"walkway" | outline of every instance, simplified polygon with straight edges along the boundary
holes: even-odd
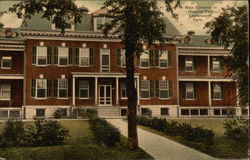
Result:
[[[206,154],[200,152],[191,148],[175,142],[166,138],[163,137],[138,128],[138,133],[139,145],[142,149],[148,153],[156,160],[214,160],[216,159]],[[127,122],[123,120],[119,119],[108,119],[108,121],[120,129],[121,133],[126,137],[127,137]]]

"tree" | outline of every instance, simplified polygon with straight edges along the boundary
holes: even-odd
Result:
[[[149,45],[153,45],[157,41],[162,45],[166,40],[166,25],[163,19],[163,13],[160,11],[156,0],[107,0],[104,4],[104,8],[108,9],[107,13],[107,17],[111,18],[111,22],[105,25],[104,29],[104,33],[106,35],[112,31],[114,35],[115,34],[120,36],[125,47],[126,69],[126,84],[128,95],[128,145],[130,149],[134,149],[138,148],[137,123],[136,124],[137,110],[137,93],[135,88],[134,79],[135,68],[134,64],[134,60],[137,55],[138,58],[143,50],[142,44],[146,43]],[[166,0],[166,5],[167,11],[171,12],[174,18],[178,17],[174,14],[172,5],[176,7],[180,6],[180,1]]]
[[[104,32],[107,35],[112,30],[114,30],[113,34],[118,34],[121,38],[126,50],[126,84],[128,91],[128,145],[130,149],[134,149],[138,148],[138,140],[136,122],[137,95],[134,83],[134,74],[135,70],[134,63],[135,56],[139,56],[143,49],[141,44],[145,42],[150,45],[157,41],[162,44],[166,41],[166,25],[162,18],[163,14],[158,8],[156,0],[108,0],[104,3],[104,7],[108,9],[107,17],[112,18],[111,23],[105,25]],[[55,23],[57,28],[60,28],[62,33],[64,33],[66,23],[74,17],[74,22],[79,24],[82,13],[88,11],[84,8],[80,10],[73,2],[73,0],[22,0],[21,2],[13,6],[10,10],[11,12],[15,12],[19,18],[31,18],[31,15],[43,11],[44,13],[42,17],[52,21],[52,23]],[[177,19],[177,15],[175,14],[173,9],[180,6],[180,0],[165,0],[166,10],[172,13],[173,17]]]
[[[248,85],[248,64],[249,66],[248,57],[249,59],[248,52],[249,45],[248,40],[248,9],[246,5],[243,6],[223,8],[222,13],[211,21],[206,23],[205,27],[209,29],[207,32],[211,34],[213,42],[224,47],[228,49],[232,47],[230,56],[226,59],[226,63],[227,63],[232,74],[236,82],[238,89],[239,106],[246,106],[249,100],[248,93],[249,90]]]

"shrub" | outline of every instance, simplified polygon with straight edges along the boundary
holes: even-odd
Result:
[[[97,118],[97,114],[98,116],[97,111],[98,110],[92,109],[86,109],[86,115],[89,119],[93,119]]]
[[[26,139],[25,133],[24,126],[22,121],[14,121],[8,120],[6,123],[6,124],[1,135],[0,136],[0,146],[4,147],[17,146],[24,145],[26,140],[25,137]]]
[[[101,118],[95,118],[90,121],[91,125],[91,128],[94,134],[95,138],[98,143],[103,143],[109,147],[111,147],[115,146],[116,143],[120,142],[121,138],[120,137],[120,133],[119,129],[115,127],[109,123],[105,120]]]
[[[224,133],[228,139],[235,141],[246,142],[246,144],[249,140],[248,134],[249,130],[248,125],[249,120],[245,119],[234,119],[229,121],[228,121],[224,123],[225,133]]]
[[[62,114],[60,109],[57,109],[54,113],[54,118],[59,119],[62,117]]]

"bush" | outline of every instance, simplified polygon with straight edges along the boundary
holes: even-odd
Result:
[[[249,130],[248,125],[249,120],[245,119],[234,119],[229,121],[228,121],[224,123],[225,133],[224,133],[228,139],[235,141],[243,142],[247,143],[249,140],[248,134]]]
[[[54,118],[59,119],[62,117],[62,114],[60,109],[57,109],[54,113]]]
[[[109,123],[105,120],[101,118],[95,118],[90,121],[91,126],[91,130],[92,130],[96,140],[99,143],[103,143],[109,147],[111,147],[115,146],[116,143],[120,142],[121,138],[119,129],[115,127]]]
[[[0,136],[0,146],[4,147],[17,146],[24,145],[26,140],[25,132],[23,122],[21,121],[14,121],[8,120],[6,123],[5,127],[4,127],[3,131]]]
[[[97,110],[93,109],[86,109],[86,115],[89,119],[93,119],[97,118],[98,112],[97,114]]]
[[[35,127],[31,126],[28,126],[28,130],[27,134],[29,138],[28,144],[41,146],[46,145],[46,146],[57,145],[62,144],[65,139],[65,138],[69,136],[69,132],[67,128],[66,130],[59,122],[55,121],[46,121],[38,119],[36,119],[35,123]]]
[[[193,127],[189,124],[185,123],[181,123],[181,124],[176,121],[168,121],[165,119],[151,118],[140,116],[136,118],[138,119],[137,120],[138,124],[152,128],[170,135],[180,136],[184,139],[190,141],[202,142],[211,143],[213,142],[214,132],[211,130],[205,129],[200,126]]]

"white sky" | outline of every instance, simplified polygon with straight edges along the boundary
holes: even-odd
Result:
[[[182,8],[178,8],[175,12],[179,15],[179,20],[177,21],[174,19],[172,17],[169,13],[167,13],[165,9],[165,5],[163,1],[158,2],[159,6],[166,17],[170,18],[169,19],[179,31],[183,34],[187,33],[187,31],[192,30],[196,32],[196,34],[205,34],[206,30],[203,28],[205,23],[217,16],[218,16],[221,11],[222,11],[221,8],[228,6],[247,4],[247,1],[231,0],[195,0],[191,1],[185,0],[181,0]],[[21,24],[21,20],[17,18],[14,14],[6,14],[1,17],[0,18],[0,22],[4,23],[4,26],[7,27],[14,28],[18,28]],[[92,12],[100,8],[102,5],[104,1],[102,0],[76,0],[76,2],[75,2],[79,7],[83,5],[88,8],[90,12]],[[0,0],[0,11],[7,10],[11,5],[15,3],[15,1],[11,0]],[[208,7],[211,9],[197,9],[197,7]],[[198,15],[205,16],[203,17],[191,17]]]

